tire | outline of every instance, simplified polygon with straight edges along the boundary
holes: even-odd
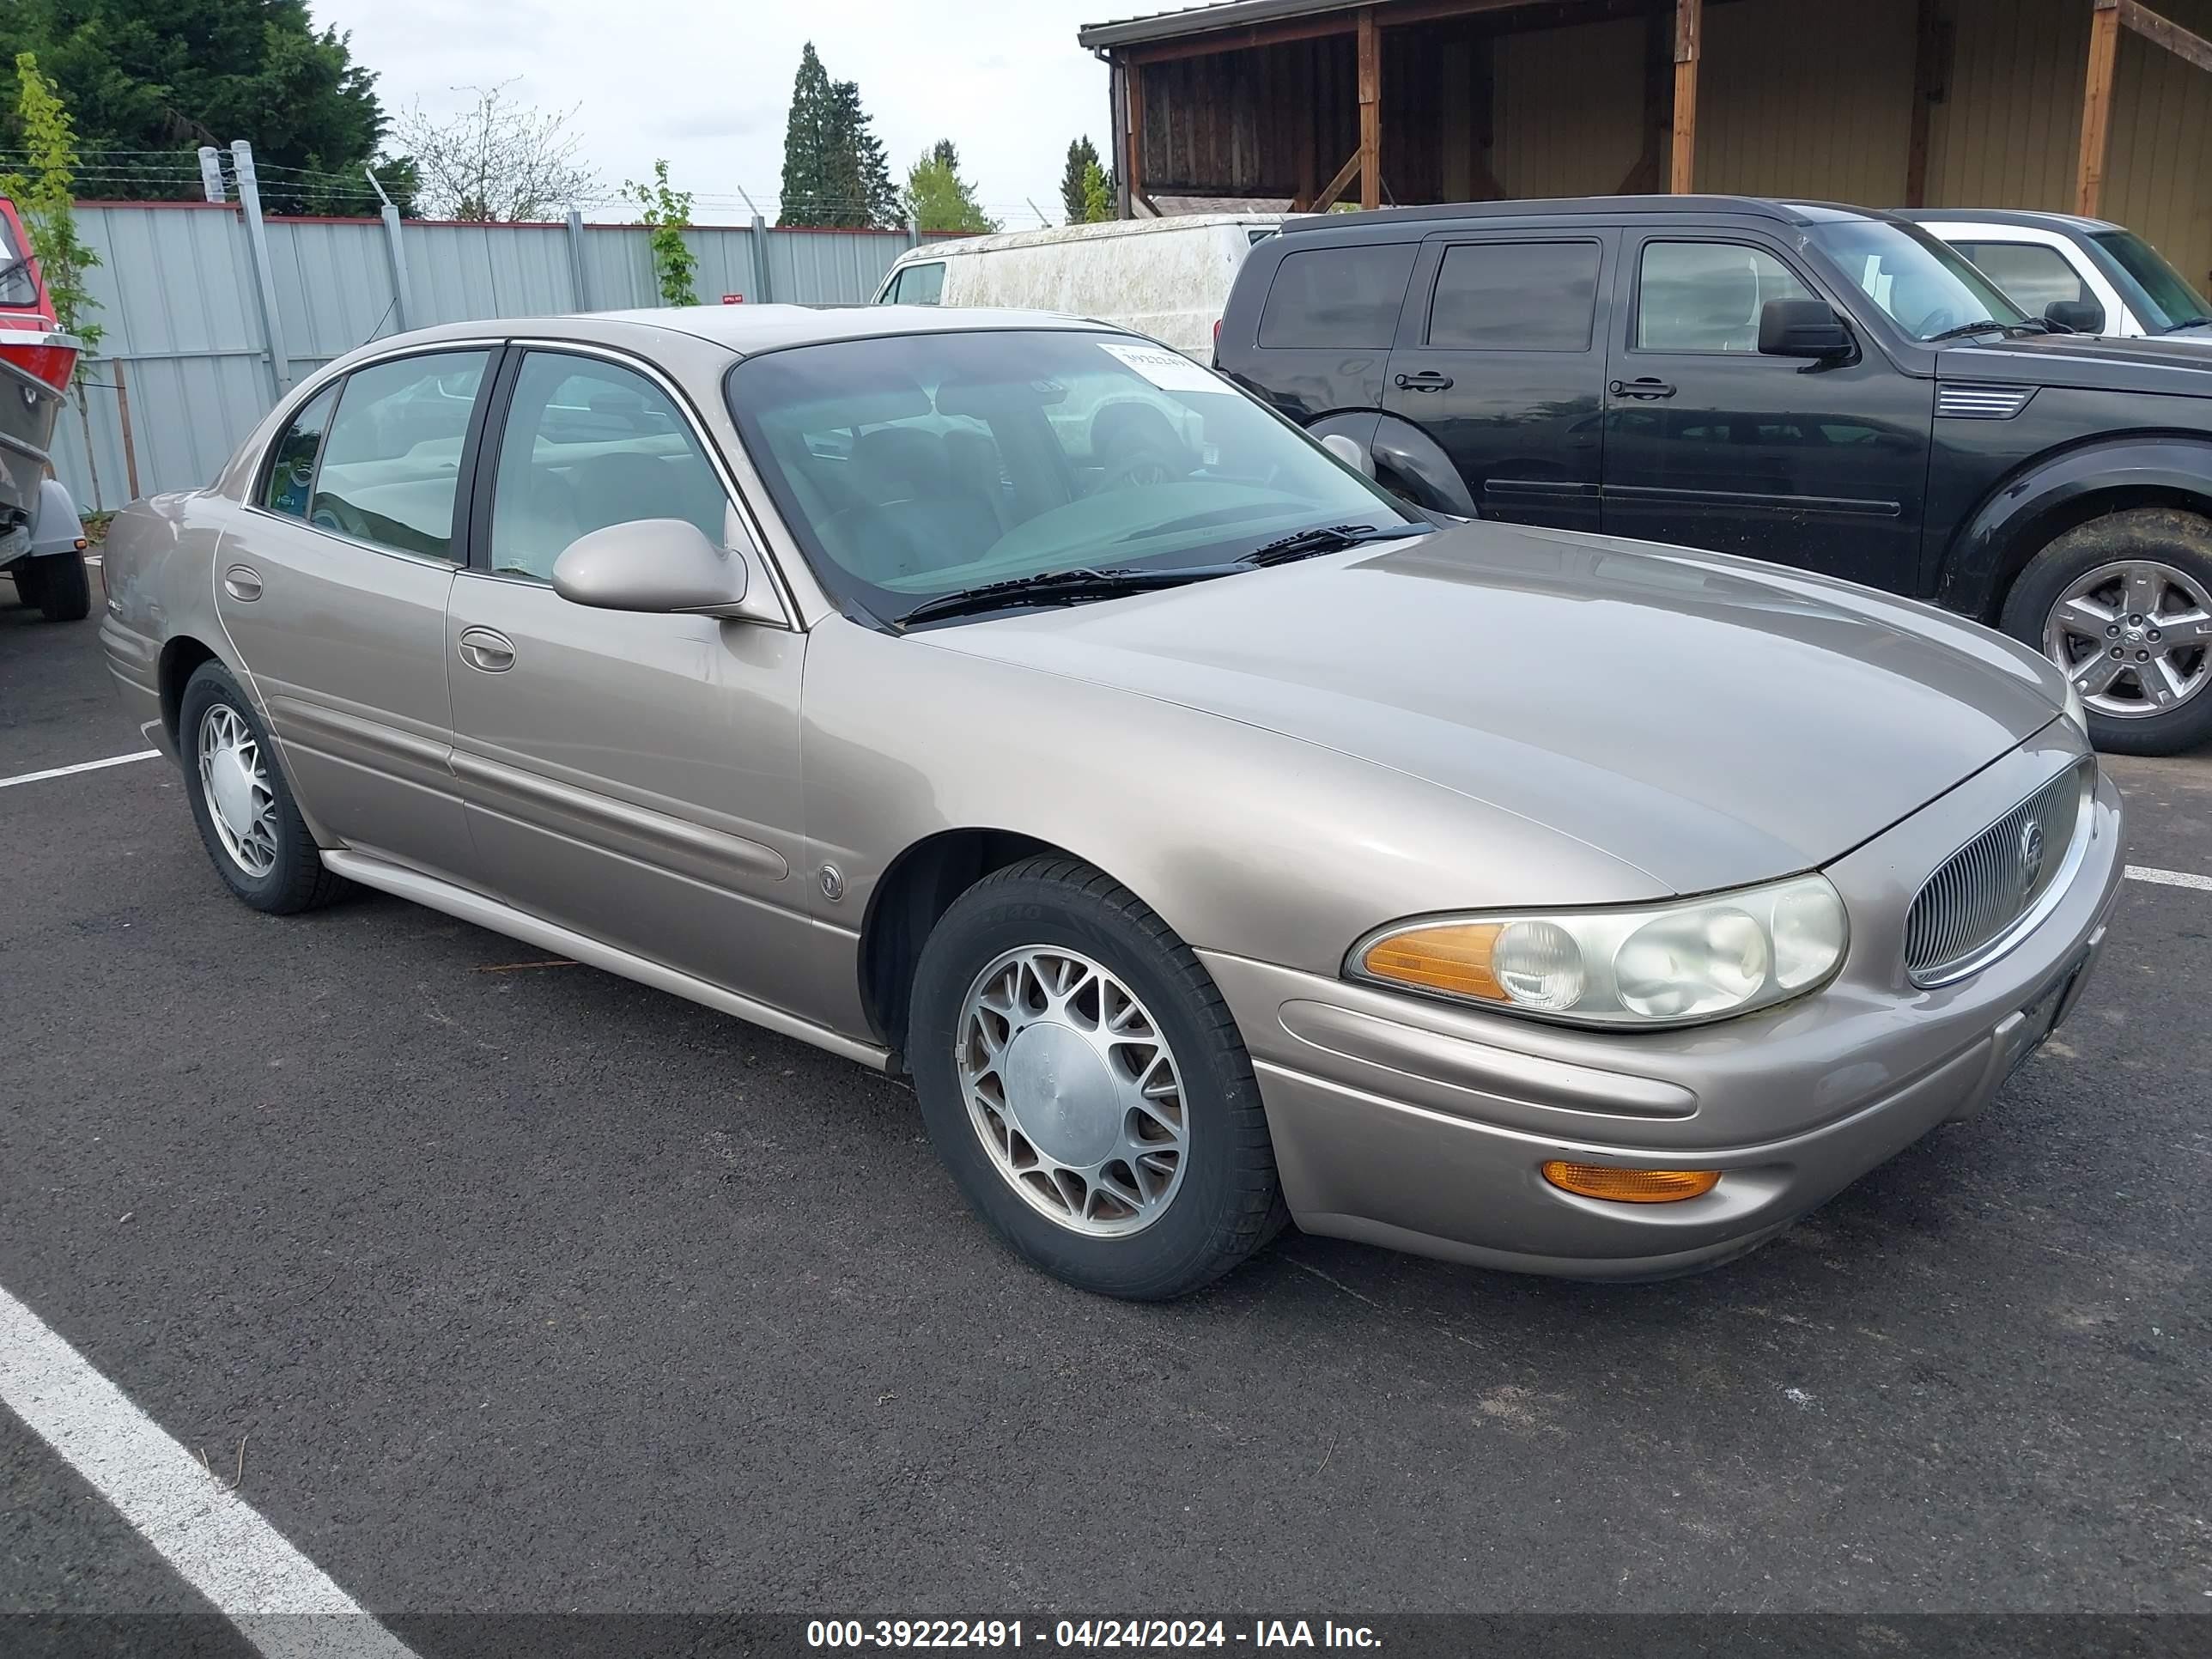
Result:
[[[211,861],[234,895],[251,907],[270,914],[289,915],[320,907],[342,894],[349,884],[325,867],[277,761],[277,751],[260,718],[230,673],[219,662],[209,661],[193,672],[181,696],[178,738],[192,817]],[[269,800],[253,821],[261,831],[246,855],[233,852],[217,823],[218,805],[211,801],[199,756],[211,722],[242,734],[251,742]]]
[[[927,939],[915,975],[907,1055],[931,1141],[970,1204],[1005,1243],[1030,1263],[1079,1289],[1131,1300],[1161,1300],[1191,1292],[1229,1272],[1267,1243],[1287,1219],[1263,1109],[1249,1059],[1225,1003],[1193,952],[1142,900],[1092,866],[1064,857],[1038,857],[987,876],[954,902]],[[1051,1097],[1006,1088],[994,1069],[976,1082],[979,1100],[998,1087],[1009,1108],[1041,1101],[1040,1135],[1078,1121],[1086,1079],[1120,1078],[1100,1099],[1104,1120],[1165,1133],[1152,1107],[1127,1107],[1127,1089],[1174,1083],[1162,1115],[1179,1119],[1183,1139],[1172,1158],[1147,1149],[1143,1175],[1120,1159],[1070,1201],[1078,1176],[1010,1173],[1023,1158],[1045,1155],[971,1102],[959,1049],[968,1045],[967,1078],[975,1078],[970,1024],[989,1010],[989,996],[970,1002],[983,987],[1020,985],[1020,966],[993,972],[1006,957],[1028,952],[1049,963],[1080,958],[1101,975],[1069,993],[1066,1018],[1097,1032],[1102,1014],[1136,1036],[1112,1040],[1030,1037],[1028,1076],[1048,1079]],[[1029,1025],[997,1019],[1008,1057]],[[1018,1018],[1050,1026],[1057,1016],[1017,1010]],[[1075,1058],[1056,1070],[1049,1051],[1059,1042]]]
[[[35,583],[36,601],[46,620],[51,623],[81,621],[90,614],[90,580],[82,551],[72,550],[65,554],[33,560],[33,564],[40,567]]]
[[[14,580],[19,602],[26,607],[37,608],[40,604],[40,561],[27,557],[16,563],[9,572]]]
[[[2001,623],[2007,633],[2051,657],[2079,680],[2087,674],[2096,685],[2108,647],[2123,652],[2121,678],[2105,689],[2085,693],[2092,741],[2100,751],[2139,755],[2170,755],[2212,742],[2212,632],[2199,644],[2193,623],[2187,635],[2153,626],[2160,617],[2185,616],[2190,609],[2212,614],[2212,520],[2174,507],[2141,507],[2108,514],[2063,532],[2042,549],[2015,580],[2003,606]],[[2146,573],[2148,586],[2129,587],[2130,572]],[[2160,710],[2153,700],[2161,688],[2175,699]],[[2157,594],[2150,610],[2142,609],[2146,591]],[[2086,611],[2068,603],[2077,595],[2087,604]],[[2175,676],[2188,688],[2174,694]],[[2137,670],[2136,653],[2149,659]]]

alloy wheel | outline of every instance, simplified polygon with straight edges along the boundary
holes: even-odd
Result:
[[[1140,1231],[1166,1212],[1180,1188],[1188,1158],[1188,1119],[1177,1064],[1156,1020],[1131,989],[1101,963],[1066,948],[1036,945],[1005,951],[975,975],[963,1001],[957,1029],[956,1063],[970,1123],[997,1173],[1032,1207],[1063,1228],[1093,1238],[1123,1237]]]
[[[2132,719],[2164,714],[2199,695],[2212,675],[2212,598],[2191,574],[2158,561],[2129,560],[2093,568],[2069,585],[2051,607],[2045,625],[2045,651],[2071,677],[2087,709],[2111,718]]]
[[[241,872],[256,879],[266,877],[276,864],[277,854],[276,799],[271,777],[257,738],[235,708],[222,702],[209,706],[200,721],[196,748],[198,774],[210,822],[227,854]]]

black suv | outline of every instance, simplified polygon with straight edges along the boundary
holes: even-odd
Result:
[[[1294,220],[1252,250],[1237,278],[1216,346],[1218,368],[1311,430],[1353,438],[1399,493],[1432,509],[1701,547],[1773,560],[1941,602],[2044,648],[2074,676],[2101,746],[2132,753],[2169,753],[2212,738],[2212,347],[2179,341],[2094,338],[2026,315],[1973,267],[1917,227],[1864,210],[1740,198],[1644,197],[1472,204]]]

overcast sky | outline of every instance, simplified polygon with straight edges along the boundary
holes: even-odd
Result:
[[[1106,70],[1076,44],[1078,24],[1169,8],[1175,0],[961,0],[930,6],[903,0],[309,0],[316,21],[350,33],[354,60],[374,70],[386,108],[395,114],[419,102],[434,114],[472,103],[468,87],[514,81],[508,95],[544,108],[569,109],[609,198],[626,179],[646,177],[656,156],[671,160],[672,182],[697,194],[696,220],[742,220],[741,187],[773,218],[787,106],[803,42],[811,38],[831,78],[855,81],[901,183],[912,160],[939,137],[951,137],[981,202],[1011,228],[1034,223],[1025,198],[1058,221],[1058,183],[1069,140],[1087,131],[1103,155],[1110,149]]]

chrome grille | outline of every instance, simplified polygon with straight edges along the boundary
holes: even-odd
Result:
[[[2044,786],[1948,860],[1924,884],[1907,913],[1905,963],[1911,981],[1924,988],[1963,976],[1993,959],[2040,919],[2042,902],[2076,862],[2075,837],[2087,830],[2081,807],[2090,772],[2084,762]]]

